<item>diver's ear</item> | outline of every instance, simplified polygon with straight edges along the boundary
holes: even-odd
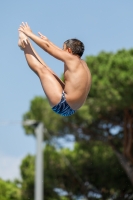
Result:
[[[71,48],[66,49],[68,50],[68,52],[72,54],[72,52]]]

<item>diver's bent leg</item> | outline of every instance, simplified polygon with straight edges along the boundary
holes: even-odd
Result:
[[[31,48],[30,44],[29,43],[25,46],[24,51],[27,62],[29,66],[38,76],[41,82],[42,86],[43,89],[49,101],[49,102],[52,107],[58,104],[61,98],[62,93],[63,89],[64,89],[60,83],[51,72],[38,61],[35,56],[34,53]]]
[[[50,69],[47,65],[38,54],[33,47],[30,42],[29,40],[29,42],[30,46],[34,54],[38,61],[50,71],[60,83],[61,84],[63,89],[64,89],[65,85],[63,81],[56,75],[54,71]]]
[[[31,44],[29,39],[28,38],[23,32],[19,31],[19,38],[18,45],[21,49],[22,50],[26,50],[27,52],[27,49],[29,53],[33,56],[45,67],[50,71],[48,72],[51,72],[61,85],[64,90],[65,85],[63,81],[54,73],[55,72],[51,70],[42,59],[37,53]],[[36,73],[33,69],[32,70]]]
[[[52,107],[56,105],[60,102],[62,95],[62,93],[64,89],[63,89],[61,84],[60,83],[47,69],[43,67],[42,69],[40,68],[38,72],[38,75],[40,79],[42,86],[43,89],[49,101],[49,103],[51,106]]]

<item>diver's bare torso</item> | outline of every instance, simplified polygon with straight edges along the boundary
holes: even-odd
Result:
[[[89,69],[86,63],[78,57],[77,56],[75,57],[76,63],[75,61],[72,67],[68,67],[66,66],[68,65],[64,64],[64,71],[65,85],[64,92],[66,93],[65,95],[67,102],[70,106],[72,109],[76,110],[80,108],[82,106],[86,99],[90,89],[91,85],[91,74]]]

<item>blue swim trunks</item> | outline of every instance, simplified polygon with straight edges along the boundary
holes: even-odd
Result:
[[[51,109],[58,114],[60,114],[62,116],[69,116],[73,115],[76,111],[71,108],[66,101],[65,96],[65,94],[63,90],[61,101]]]

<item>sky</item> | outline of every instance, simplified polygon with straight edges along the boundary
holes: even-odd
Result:
[[[100,51],[115,52],[123,48],[128,49],[133,48],[133,0],[122,0],[118,1],[114,0],[100,0],[102,1],[94,0],[69,0],[65,1],[57,0],[33,1],[30,0],[16,1],[5,0],[1,2],[0,9],[0,78],[0,147],[0,178],[7,180],[8,179],[12,180],[16,178],[20,177],[19,167],[23,158],[28,154],[35,154],[36,150],[36,139],[32,136],[27,136],[24,131],[21,123],[23,114],[29,110],[31,100],[36,96],[44,96],[39,79],[29,68],[26,62],[23,52],[18,47],[18,29],[21,22],[27,22],[35,34],[41,33],[49,38],[53,43],[62,48],[64,41],[71,38],[79,38],[85,45],[85,51],[83,56],[83,60],[88,55],[97,55]],[[39,54],[45,61],[56,73],[59,77],[63,72],[63,63],[57,60],[49,55],[32,42],[33,45]]]

